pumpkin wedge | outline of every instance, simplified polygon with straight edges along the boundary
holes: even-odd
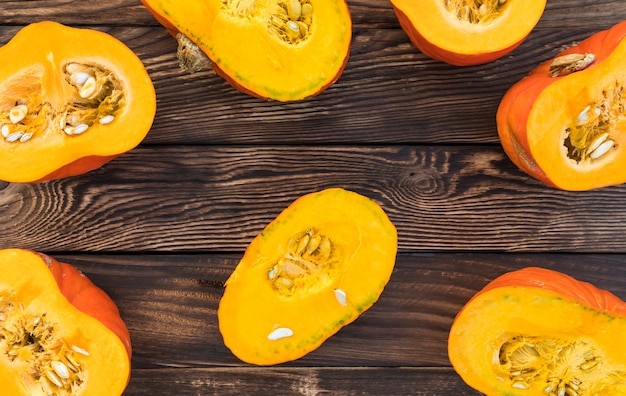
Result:
[[[624,91],[626,74],[626,21],[594,35],[541,64],[528,75],[510,88],[503,97],[497,112],[497,127],[501,143],[507,155],[521,170],[550,186],[565,190],[587,190],[620,184],[626,182],[626,98]]]
[[[448,344],[449,358],[455,370],[469,386],[487,395],[551,396],[570,395],[582,396],[601,395],[626,395],[626,304],[613,294],[559,272],[535,267],[530,267],[508,273],[496,278],[470,299],[458,314],[451,327]]]
[[[47,21],[32,24],[23,28],[5,45],[0,48],[0,55],[4,60],[0,66],[0,172],[0,180],[12,182],[36,182],[78,175],[97,168],[139,144],[150,130],[156,112],[156,99],[153,83],[139,58],[124,44],[108,34],[94,30],[73,28]]]
[[[12,396],[49,395],[65,396],[96,395],[110,396],[121,395],[129,381],[131,348],[128,331],[115,304],[105,292],[98,288],[73,266],[59,262],[45,255],[22,249],[0,249],[0,388],[3,394]]]
[[[179,57],[181,65],[194,71],[205,62],[197,56],[205,53],[213,70],[236,88],[253,96],[281,101],[294,101],[318,94],[336,81],[342,73],[348,59],[351,39],[351,17],[345,0],[271,0],[262,2],[249,0],[142,0],[142,2],[179,42]]]
[[[546,0],[391,0],[396,15],[401,26],[416,47],[427,56],[456,66],[466,66],[486,63],[497,59],[511,52],[523,42],[539,21],[545,8]]]
[[[397,231],[380,206],[364,196],[339,188],[332,188],[301,197],[291,204],[251,242],[239,264],[229,278],[218,311],[219,327],[226,346],[241,360],[258,365],[271,365],[297,359],[317,348],[329,337],[354,320],[377,301],[389,279],[394,267],[397,248]]]

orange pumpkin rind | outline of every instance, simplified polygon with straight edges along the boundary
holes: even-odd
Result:
[[[431,58],[457,66],[469,66],[487,63],[502,57],[517,48],[531,32],[542,16],[547,0],[505,1],[465,2],[461,0],[391,0],[393,7],[400,25],[416,47],[423,53]]]
[[[621,184],[626,181],[626,153],[624,149],[626,142],[625,101],[622,97],[623,86],[626,82],[624,67],[626,63],[626,21],[594,35],[543,63],[509,89],[501,100],[496,119],[499,138],[505,153],[518,168],[547,185],[559,189],[575,191],[588,190]]]

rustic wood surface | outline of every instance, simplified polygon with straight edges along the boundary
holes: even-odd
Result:
[[[296,103],[272,103],[241,94],[209,71],[190,76],[179,70],[175,56],[176,43],[137,0],[77,1],[62,0],[0,1],[0,44],[6,43],[21,27],[35,21],[52,20],[73,26],[103,30],[123,41],[141,57],[154,82],[158,98],[157,116],[150,134],[137,148],[97,170],[78,177],[37,184],[0,183],[0,248],[21,247],[41,251],[77,266],[116,300],[130,330],[134,349],[131,380],[124,395],[292,394],[297,395],[478,395],[453,372],[447,357],[447,333],[456,313],[470,297],[492,279],[505,272],[532,265],[555,269],[609,290],[626,300],[626,185],[585,192],[567,192],[551,189],[521,173],[507,158],[499,144],[494,117],[503,92],[540,62],[594,33],[626,18],[626,3],[622,0],[549,0],[543,18],[524,43],[511,54],[490,64],[461,68],[428,59],[415,48],[401,30],[388,0],[348,0],[354,23],[350,60],[339,81],[319,96]],[[328,187],[344,187],[372,198],[384,208],[399,231],[399,249],[395,271],[378,304],[303,359],[273,367],[256,367],[239,362],[222,343],[215,315],[224,284],[251,239],[286,206],[301,195]]]

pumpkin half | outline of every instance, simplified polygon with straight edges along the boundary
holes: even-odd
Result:
[[[59,262],[45,255],[22,249],[0,249],[0,388],[4,394],[13,396],[44,395],[70,396],[87,395],[121,395],[129,381],[131,349],[129,334],[115,304],[106,293],[96,286],[73,266]]]
[[[401,26],[416,47],[427,56],[456,66],[466,66],[487,63],[508,54],[521,44],[540,20],[546,4],[546,0],[391,0],[396,15]]]
[[[352,322],[377,301],[389,279],[394,267],[397,248],[397,231],[380,206],[364,196],[340,188],[332,188],[300,197],[287,208],[252,241],[240,262],[229,278],[218,311],[219,327],[225,344],[237,357],[246,362],[259,365],[271,365],[297,359],[315,349],[344,326]]]
[[[456,317],[450,331],[448,347],[449,358],[455,370],[469,386],[487,395],[551,396],[568,395],[586,396],[597,395],[626,395],[626,303],[611,293],[558,272],[541,268],[530,267],[505,274],[495,279],[470,299]]]
[[[140,59],[124,44],[108,34],[93,30],[72,28],[53,22],[41,22],[29,25],[20,30],[7,44],[0,48],[0,55],[4,60],[0,66],[0,126],[2,135],[0,139],[0,180],[12,182],[35,182],[77,175],[97,168],[139,144],[150,130],[156,112],[156,99],[154,87]]]
[[[626,98],[624,91],[626,76],[626,22],[622,22],[607,30],[597,33],[540,65],[527,76],[511,87],[503,97],[497,112],[497,124],[500,140],[507,155],[523,171],[552,187],[567,190],[586,190],[620,184],[626,182]]]
[[[318,94],[336,81],[340,76],[347,62],[351,39],[351,18],[345,0],[272,0],[266,1],[244,0],[141,0],[158,21],[166,27],[173,36],[179,38],[179,56],[197,55],[198,51],[189,50],[194,45],[207,55],[214,71],[240,90],[254,96],[281,101],[294,101]],[[195,65],[201,61],[181,59],[181,65]]]

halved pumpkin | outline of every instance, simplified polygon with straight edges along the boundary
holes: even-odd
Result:
[[[0,51],[3,61],[0,67],[0,180],[12,182],[36,182],[78,175],[97,168],[139,144],[150,130],[156,112],[156,97],[152,82],[140,59],[124,44],[108,34],[94,30],[72,28],[53,22],[40,22],[23,27]]]
[[[183,49],[178,55],[186,56],[191,53],[197,56],[198,52],[206,54],[213,69],[235,87],[251,95],[281,101],[294,101],[318,94],[336,81],[342,73],[348,59],[351,39],[351,17],[345,0],[272,0],[266,1],[240,0],[141,0],[158,21],[166,27],[173,36],[179,38]],[[200,62],[182,59],[181,65],[196,64]],[[194,44],[202,51],[188,50]]]
[[[14,396],[47,395],[67,396],[90,395],[121,395],[129,381],[131,349],[129,334],[114,302],[74,267],[38,253],[20,249],[0,249],[0,387],[2,394]]]
[[[626,182],[626,99],[623,89],[626,84],[626,21],[592,36],[540,65],[527,76],[511,87],[503,97],[497,112],[497,127],[501,143],[507,155],[520,169],[550,186],[566,190],[587,190],[619,184]]]
[[[417,48],[427,56],[453,65],[464,66],[486,63],[499,58],[509,53],[522,43],[539,21],[545,8],[547,0],[391,0],[400,25]]]
[[[530,267],[508,273],[496,278],[470,299],[458,314],[451,327],[448,344],[449,358],[455,370],[469,386],[486,395],[536,396],[559,396],[626,395],[626,304],[613,294],[559,272],[541,268]]]
[[[337,188],[333,188],[306,195],[296,200],[274,220],[251,242],[242,259],[228,280],[218,311],[219,327],[225,344],[237,357],[246,362],[259,365],[272,365],[300,358],[318,347],[329,337],[354,320],[377,301],[389,279],[394,267],[397,248],[397,231],[380,206],[371,200],[356,193]]]

